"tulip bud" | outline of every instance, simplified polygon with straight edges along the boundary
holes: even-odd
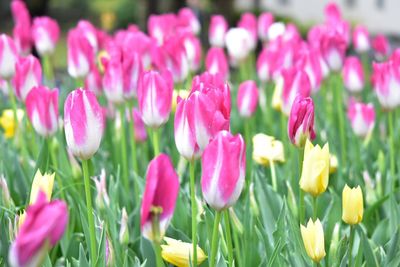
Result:
[[[321,44],[320,48],[323,56],[330,69],[334,71],[339,71],[342,67],[345,55],[346,49],[346,44],[345,40],[342,35],[337,32],[338,31],[325,31],[321,39]]]
[[[399,65],[395,61],[391,60],[384,63],[373,63],[372,83],[376,93],[379,101],[383,108],[389,110],[396,108],[400,105],[400,90],[397,88],[400,88],[400,73],[397,69]]]
[[[225,19],[222,15],[212,15],[211,18],[210,22],[209,33],[208,33],[210,45],[215,47],[219,47],[223,48],[225,43],[225,35],[228,29],[228,25]]]
[[[180,26],[194,34],[197,35],[199,34],[201,29],[201,25],[198,19],[192,9],[185,7],[186,8],[181,8],[178,13],[178,19]]]
[[[183,43],[189,63],[190,70],[195,72],[196,71],[200,68],[201,59],[202,55],[202,49],[200,41],[197,37],[190,33],[187,33],[183,34]]]
[[[122,103],[124,100],[123,94],[124,90],[124,73],[122,64],[121,55],[113,55],[109,61],[105,65],[105,73],[103,79],[103,85],[105,94],[108,100],[113,103],[118,104]]]
[[[166,39],[172,35],[175,29],[175,27],[177,23],[177,19],[175,15],[176,14],[163,14],[161,15],[151,15],[148,19],[147,24],[148,32],[151,37],[156,40],[158,45],[162,45]]]
[[[94,93],[88,90],[84,90],[80,88],[73,91],[69,94],[65,102],[64,111],[64,125],[67,144],[73,154],[83,160],[91,158],[97,151],[100,145],[105,123],[103,111],[98,102]]]
[[[14,112],[12,109],[7,109],[3,110],[2,115],[0,118],[0,125],[4,130],[4,135],[6,138],[10,138],[14,137],[16,133],[17,125],[15,125]],[[21,109],[17,109],[17,121],[20,126],[22,121],[22,120],[24,116],[24,111]]]
[[[304,151],[304,157],[301,178],[299,184],[301,189],[315,197],[319,195],[325,191],[328,185],[329,179],[329,160],[330,162],[329,146],[327,142],[322,149],[319,145],[313,146],[313,144],[307,139]]]
[[[40,170],[37,170],[32,183],[30,198],[30,202],[28,203],[33,204],[37,200],[39,193],[39,192],[43,192],[45,195],[47,200],[50,201],[53,189],[55,174],[55,173],[50,174],[46,173],[42,174]]]
[[[68,50],[68,74],[74,78],[83,78],[87,76],[91,68],[94,63],[94,51],[92,46],[84,35],[83,32],[78,29],[73,29],[69,31],[67,40]]]
[[[284,23],[282,22],[273,22],[268,29],[268,40],[271,41],[275,40],[279,37],[283,35],[285,33],[286,27]]]
[[[28,94],[32,89],[32,88],[40,85],[42,80],[42,69],[40,63],[36,57],[31,55],[25,58],[19,58],[17,62],[16,67],[15,75],[13,79],[13,83],[15,88],[16,94],[17,97],[25,103],[26,98]]]
[[[249,32],[246,30],[242,28],[232,28],[226,33],[225,38],[225,43],[230,57],[239,62],[242,61],[247,58],[247,57],[252,49],[252,38]]]
[[[301,233],[305,249],[308,255],[314,262],[318,263],[326,256],[325,250],[324,237],[324,233],[322,225],[318,218],[314,223],[310,218],[306,226],[301,225]]]
[[[284,81],[282,77],[280,77],[276,82],[272,98],[272,105],[273,109],[281,113],[283,104],[282,98],[282,94]]]
[[[13,205],[13,201],[10,195],[10,194],[6,179],[5,179],[4,175],[0,175],[0,186],[2,198],[2,203],[3,201],[4,206],[8,208],[9,207],[12,205]]]
[[[372,48],[374,49],[375,55],[376,58],[381,61],[385,59],[386,57],[390,55],[390,50],[391,50],[389,42],[387,38],[382,34],[378,34],[372,41]]]
[[[364,138],[373,130],[375,122],[375,111],[372,103],[366,104],[352,100],[351,99],[348,108],[348,112],[347,114],[351,124],[353,130],[356,135]]]
[[[250,206],[252,213],[254,217],[258,217],[260,212],[259,209],[256,198],[255,199],[254,188],[254,183],[251,183],[250,186],[249,190],[250,198]]]
[[[311,86],[310,81],[306,72],[300,69],[295,67],[291,68],[282,70],[283,83],[282,94],[282,111],[285,113],[283,114],[290,115],[293,104],[297,96],[300,95],[304,98],[309,97],[311,92]]]
[[[60,29],[57,21],[49,17],[43,16],[45,17],[35,17],[33,21],[32,31],[32,35],[37,52],[42,56],[53,54],[60,35]]]
[[[20,54],[29,54],[31,47],[31,17],[24,1],[16,0],[11,1],[11,9],[15,25],[13,29],[13,35],[14,39],[17,49]]]
[[[359,25],[355,27],[353,31],[353,44],[354,48],[358,53],[362,53],[366,52],[370,49],[370,45],[369,34],[367,28],[361,25]]]
[[[139,80],[138,89],[138,95],[139,109],[142,115],[142,118],[145,124],[153,128],[157,128],[166,123],[169,117],[170,112],[172,103],[173,83],[169,73],[165,73],[161,74],[156,71],[150,70],[142,73]]]
[[[13,76],[15,72],[15,67],[17,59],[17,50],[14,42],[10,37],[5,34],[0,34],[0,77],[7,80]]]
[[[57,242],[61,239],[65,231],[68,221],[68,209],[65,202],[58,200],[49,202],[43,192],[40,192],[35,203],[28,207],[25,219],[19,230],[17,237],[10,247],[9,256],[9,262],[12,267],[25,266],[41,266],[43,260],[49,249],[55,246]]]
[[[103,89],[102,78],[97,68],[98,67],[93,66],[86,78],[85,81],[85,88],[89,90],[94,92],[96,95],[100,95]]]
[[[254,113],[256,110],[258,102],[258,90],[256,82],[251,80],[249,80],[241,83],[239,86],[237,98],[237,103],[239,111],[240,116],[245,117],[251,117]]]
[[[288,125],[288,135],[291,142],[296,146],[300,147],[304,147],[306,140],[311,139],[311,140],[315,139],[316,135],[314,131],[314,105],[313,100],[309,97],[305,98],[301,96],[297,96],[293,103],[289,118]]]
[[[29,93],[26,98],[26,107],[28,116],[36,132],[42,136],[47,137],[54,135],[58,128],[58,89],[51,90],[44,86],[37,87],[33,87]]]
[[[268,12],[263,12],[258,18],[258,35],[260,39],[264,42],[268,41],[268,32],[269,28],[272,24],[274,22],[274,18],[272,14]]]
[[[357,224],[361,222],[363,217],[363,195],[360,186],[353,188],[348,187],[346,184],[343,190],[342,195],[342,220],[346,223],[352,225]]]
[[[301,66],[308,76],[310,83],[311,89],[313,93],[317,92],[319,90],[323,76],[323,71],[322,67],[320,63],[320,59],[321,55],[320,54],[319,49],[315,49],[309,48],[311,49],[307,49],[299,55],[298,64]]]
[[[128,220],[128,216],[125,207],[123,207],[121,214],[120,227],[119,238],[119,242],[123,245],[128,245],[129,241],[129,235]]]
[[[97,33],[97,29],[92,25],[90,21],[84,20],[80,20],[78,23],[76,28],[80,31],[81,31],[82,36],[88,41],[92,48],[95,54],[96,53],[97,53],[99,45],[98,42]]]
[[[338,166],[338,160],[336,155],[332,154],[330,154],[329,169],[329,174],[331,174],[336,173]]]
[[[218,47],[211,47],[207,53],[205,63],[207,73],[208,72],[211,74],[217,74],[221,75],[224,80],[227,80],[229,76],[229,67],[227,58],[223,49]]]
[[[247,12],[242,14],[238,23],[238,27],[244,29],[249,33],[250,37],[250,42],[251,50],[255,50],[257,43],[257,19],[255,15],[249,12]]]
[[[335,223],[332,234],[331,241],[329,249],[329,255],[335,255],[336,257],[337,250],[339,245],[340,231],[340,223],[336,222],[338,223]]]
[[[201,162],[202,168],[201,186],[204,198],[209,205],[216,210],[220,211],[233,206],[239,197],[243,188],[245,178],[246,160],[246,153],[245,144],[241,135],[234,136],[230,133],[226,131],[221,131],[216,136],[209,144],[204,151]]]
[[[97,194],[95,199],[96,205],[99,209],[102,209],[109,206],[110,202],[109,197],[107,191],[106,178],[106,174],[104,169],[102,169],[100,175],[96,177],[92,177],[95,183]]]
[[[179,191],[179,179],[176,173],[169,157],[164,154],[160,154],[149,163],[146,175],[146,182],[141,209],[141,228],[144,237],[150,240],[160,242],[166,230],[173,215],[176,201]],[[157,227],[158,233],[152,231]]]
[[[347,58],[346,58],[343,69],[342,74],[345,87],[351,92],[359,92],[363,89],[364,83],[364,75],[362,66],[361,61],[356,57],[352,56]]]
[[[162,250],[161,254],[163,259],[167,262],[175,266],[183,267],[184,266],[190,266],[192,261],[193,253],[193,247],[192,243],[188,243],[173,239],[172,238],[164,237],[164,239],[167,244],[165,245],[161,245]],[[200,265],[207,257],[202,249],[198,246],[196,247],[197,253],[197,264]]]
[[[284,153],[284,149],[283,145],[281,141],[275,139],[274,137],[260,133],[253,136],[253,160],[257,163],[262,165],[267,166],[271,164],[271,162],[284,162],[285,160]]]

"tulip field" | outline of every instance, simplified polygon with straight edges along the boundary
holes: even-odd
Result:
[[[14,0],[9,2],[14,24],[12,31],[0,34],[0,266],[24,267],[79,266],[161,267],[166,266],[237,266],[400,266],[400,168],[398,159],[400,144],[400,52],[384,34],[372,34],[362,25],[347,21],[335,3],[326,4],[323,21],[301,32],[295,24],[281,22],[271,13],[242,13],[238,22],[229,24],[223,15],[213,14],[205,26],[187,6],[174,13],[150,15],[145,29],[133,24],[126,28],[107,33],[87,20],[79,20],[72,29],[62,32],[57,21],[50,17],[32,17],[23,0]],[[67,67],[61,69],[54,66],[54,56],[67,58]],[[55,48],[66,41],[67,53],[55,56]]]

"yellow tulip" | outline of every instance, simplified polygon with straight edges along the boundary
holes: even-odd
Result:
[[[189,96],[190,92],[189,90],[181,89],[182,90],[176,89],[173,90],[172,105],[172,111],[175,112],[177,105],[177,98],[178,96],[183,99],[185,99]]]
[[[308,255],[313,261],[317,263],[321,261],[326,255],[325,251],[324,240],[324,234],[322,224],[318,218],[314,223],[310,218],[306,226],[301,225],[301,233],[303,241],[306,251]]]
[[[5,110],[4,110],[1,117],[0,118],[0,125],[4,130],[4,134],[6,138],[10,138],[14,137],[16,130],[15,120],[14,117],[14,113],[12,109],[7,109]],[[19,123],[21,122],[24,116],[24,112],[22,109],[18,109],[17,112],[17,119]]]
[[[162,258],[166,261],[178,267],[190,267],[190,259],[193,255],[193,246],[192,244],[173,239],[172,238],[164,237],[165,242],[166,241],[167,245],[161,245],[162,249]],[[201,248],[197,245],[197,262],[199,266],[207,257]]]
[[[338,167],[338,160],[336,156],[336,155],[331,154],[330,157],[329,169],[329,173],[332,174],[336,172]]]
[[[322,149],[319,145],[315,146],[307,139],[304,151],[304,157],[301,178],[299,183],[300,187],[303,191],[307,192],[313,196],[317,196],[325,191],[328,185],[329,179],[329,160],[330,162],[329,146],[327,142]]]
[[[275,89],[272,98],[272,108],[278,111],[282,111],[282,101],[283,83],[283,78],[279,78],[276,82]]]
[[[47,199],[50,200],[51,198],[53,188],[55,173],[50,174],[46,173],[42,175],[42,174],[39,169],[36,173],[32,183],[30,198],[30,204],[33,204],[36,200],[40,191],[43,191],[46,195]]]
[[[342,195],[342,220],[348,224],[352,225],[357,224],[361,222],[363,217],[363,195],[360,186],[358,186],[355,188],[351,188],[346,184],[343,190]]]
[[[259,164],[266,166],[268,166],[271,161],[276,162],[283,162],[285,161],[283,145],[281,141],[275,139],[274,137],[259,133],[253,137],[253,160]]]

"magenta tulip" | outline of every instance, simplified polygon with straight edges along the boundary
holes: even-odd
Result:
[[[379,60],[383,60],[389,56],[391,48],[388,39],[382,34],[378,34],[372,41],[372,46],[374,50],[376,58]]]
[[[11,3],[11,9],[15,25],[13,29],[13,35],[16,46],[19,53],[25,55],[30,53],[32,41],[31,34],[31,17],[24,1],[18,0],[13,0]]]
[[[143,121],[140,112],[135,108],[132,109],[132,114],[134,121],[134,137],[137,142],[145,142],[147,139],[147,133],[144,122]]]
[[[211,15],[210,25],[208,34],[209,40],[211,46],[222,47],[220,48],[224,47],[225,43],[225,35],[228,29],[228,24],[225,19],[222,15],[213,15],[212,17]]]
[[[227,58],[223,49],[218,47],[211,47],[207,53],[205,61],[206,71],[212,74],[219,74],[224,78],[222,79],[227,80],[229,76],[229,67]]]
[[[257,70],[257,74],[260,81],[264,82],[264,83],[272,79],[273,72],[276,61],[276,57],[278,56],[278,53],[274,53],[273,48],[272,50],[270,45],[268,48],[264,48],[258,56],[256,64]]]
[[[86,88],[91,91],[93,91],[96,95],[100,95],[103,90],[102,79],[102,78],[96,66],[92,66],[91,70],[90,71],[85,80],[85,88]]]
[[[42,80],[42,70],[41,65],[39,61],[36,57],[30,55],[25,58],[19,58],[17,62],[16,67],[15,75],[13,80],[16,96],[25,103],[26,98],[28,94],[32,89],[32,88],[37,86],[41,84]]]
[[[174,35],[175,31],[175,27],[177,24],[177,19],[175,15],[170,13],[168,14],[156,15],[152,15],[148,18],[148,22],[147,27],[149,35],[156,40],[158,45],[162,45],[166,39],[167,39]]]
[[[251,80],[249,80],[241,83],[239,86],[237,98],[237,103],[240,116],[245,117],[251,117],[254,113],[257,107],[259,94],[256,82]]]
[[[44,86],[39,86],[37,87],[33,87],[29,93],[26,98],[26,108],[28,116],[36,132],[42,136],[46,137],[51,136],[57,131],[58,127],[58,96],[59,94],[58,89],[52,90]]]
[[[373,67],[372,82],[379,101],[383,108],[388,110],[396,108],[400,105],[400,72],[399,70],[400,64],[394,60],[390,60],[390,61],[382,63],[373,63]]]
[[[5,34],[0,34],[0,77],[6,80],[10,78],[14,75],[15,71],[15,64],[17,61],[17,50],[14,42],[10,37]]]
[[[361,25],[357,25],[359,26],[356,26],[353,32],[353,37],[352,39],[354,48],[358,53],[362,53],[366,52],[370,49],[370,45],[369,34],[367,28]]]
[[[357,57],[351,56],[347,58],[346,58],[342,72],[343,80],[345,87],[351,92],[355,92],[353,93],[359,92],[363,89],[364,85],[364,74],[362,64],[360,60]]]
[[[299,53],[299,57],[297,63],[307,74],[309,79],[312,92],[314,93],[318,91],[320,87],[323,77],[323,70],[320,62],[321,58],[319,50],[316,48],[307,48],[303,51]]]
[[[268,41],[268,32],[269,28],[274,22],[274,17],[272,14],[268,12],[263,12],[258,18],[258,22],[257,26],[258,28],[258,35],[261,41],[262,40],[264,42]]]
[[[195,72],[196,71],[200,68],[202,53],[202,49],[200,39],[192,34],[193,33],[184,33],[182,39],[183,43],[186,53],[189,64],[190,70]]]
[[[80,29],[73,29],[68,32],[67,44],[68,46],[68,72],[72,77],[77,78],[85,78],[88,74],[91,68],[94,63],[94,51],[92,46],[89,42],[87,38]]]
[[[32,31],[32,35],[37,52],[41,55],[46,55],[53,54],[60,35],[60,29],[57,21],[49,17],[36,17],[33,21]]]
[[[332,30],[327,30],[329,31],[324,32],[321,38],[321,52],[326,62],[331,70],[335,71],[339,71],[342,67],[345,55],[346,49],[346,42],[342,35],[337,32]]]
[[[199,34],[201,29],[201,25],[198,19],[193,11],[189,8],[185,7],[186,8],[181,8],[178,13],[178,18],[177,16],[179,26],[183,28],[185,30],[197,35]]]
[[[313,100],[309,97],[304,97],[300,95],[296,97],[293,103],[290,114],[288,124],[288,135],[291,142],[296,146],[300,147],[304,147],[306,140],[308,139],[312,140],[315,139],[316,135],[314,131],[314,105]]]
[[[87,39],[91,46],[95,54],[97,52],[99,47],[97,35],[97,29],[93,26],[91,22],[86,20],[80,20],[78,23],[76,28],[80,31],[81,31],[83,37]]]
[[[28,207],[26,211],[26,217],[20,228],[16,238],[10,247],[9,256],[9,262],[12,267],[31,266],[41,266],[43,260],[49,249],[55,246],[62,237],[66,229],[68,222],[68,208],[65,202],[60,200],[48,201],[46,195],[41,190],[35,203]]]
[[[374,107],[371,103],[365,104],[361,102],[357,102],[351,99],[348,108],[348,112],[347,114],[351,124],[353,130],[356,135],[360,137],[365,137],[373,130],[375,123],[375,112]]]
[[[80,88],[73,91],[69,94],[65,102],[64,109],[64,122],[65,134],[68,147],[72,152],[76,156],[83,160],[86,160],[92,157],[98,150],[102,137],[105,123],[103,110],[99,104],[95,95],[92,91],[86,90]]]
[[[150,240],[157,238],[153,232],[153,219],[154,215],[152,211],[153,208],[161,208],[158,217],[160,230],[158,238],[162,238],[166,230],[173,215],[177,197],[179,192],[179,179],[170,159],[166,154],[160,154],[149,163],[146,175],[146,181],[141,208],[141,228],[144,237]]]
[[[186,78],[189,73],[189,60],[188,56],[187,51],[184,44],[183,33],[173,38],[167,39],[161,48],[166,52],[166,62],[165,66],[171,73],[173,77],[174,82],[183,82]]]
[[[213,208],[218,211],[229,208],[229,207],[233,206],[238,199],[242,191],[245,179],[246,167],[246,147],[243,139],[240,134],[233,136],[229,131],[220,131],[205,149],[201,161],[202,171],[201,184],[203,195],[206,202]]]
[[[249,12],[247,12],[242,14],[238,23],[238,27],[241,28],[245,29],[249,33],[251,38],[250,39],[251,43],[250,45],[252,50],[256,48],[258,38],[257,37],[257,19],[255,15]]]

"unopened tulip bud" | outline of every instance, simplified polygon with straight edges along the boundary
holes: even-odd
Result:
[[[46,173],[42,174],[40,170],[37,170],[32,183],[30,198],[30,202],[28,203],[33,204],[37,200],[39,193],[39,192],[43,192],[45,195],[47,200],[50,201],[53,189],[55,174],[55,173],[50,174]]]
[[[31,17],[28,9],[24,1],[20,0],[12,0],[11,3],[11,11],[13,16],[14,24],[13,32],[13,36],[18,52],[23,55],[26,55],[30,53],[32,40],[31,35]]]
[[[247,80],[249,81],[242,82],[239,86],[237,98],[237,103],[239,111],[239,114],[243,117],[251,117],[254,113],[256,110],[258,102],[258,98],[259,94],[256,82],[251,80]]]
[[[252,49],[252,38],[249,32],[246,30],[242,28],[231,28],[226,34],[225,39],[225,43],[230,57],[237,61],[242,61],[247,58],[247,57]]]
[[[351,56],[351,57],[346,58],[342,72],[343,80],[345,86],[349,91],[354,93],[359,92],[363,89],[364,85],[364,75],[361,61],[356,57]]]
[[[166,245],[161,245],[162,250],[161,254],[163,259],[167,262],[175,266],[182,267],[186,267],[191,266],[191,263],[193,255],[193,244],[184,242],[170,238],[164,237]],[[201,265],[201,264],[207,257],[202,249],[198,246],[196,247],[197,253],[197,264]]]
[[[246,162],[246,151],[244,141],[240,134],[235,136],[226,131],[220,131],[217,135],[209,144],[204,151],[201,162],[202,168],[201,186],[204,198],[208,204],[216,210],[220,211],[233,206],[239,197],[243,188],[245,176]]]
[[[40,85],[42,81],[42,69],[40,63],[36,57],[31,55],[25,58],[19,58],[17,62],[16,67],[15,75],[13,79],[13,83],[15,88],[16,95],[21,101],[25,102],[27,96],[32,89],[32,88],[36,87]]]
[[[319,219],[314,222],[310,219],[306,226],[301,225],[301,235],[303,240],[304,246],[308,255],[314,262],[318,263],[324,258],[326,254],[325,252],[324,233],[322,225]]]
[[[299,95],[304,98],[308,98],[311,93],[311,85],[309,77],[305,71],[296,67],[286,69],[282,70],[283,83],[282,94],[282,111],[288,116],[291,112],[292,107],[295,100]]]
[[[268,32],[269,28],[272,24],[274,21],[274,17],[271,13],[267,12],[263,12],[258,18],[258,35],[260,39],[264,42],[268,41]]]
[[[343,190],[342,195],[342,220],[348,224],[352,225],[360,223],[362,221],[364,208],[363,207],[363,195],[360,186],[353,188],[348,187],[346,184]]]
[[[129,242],[129,235],[128,220],[128,216],[125,207],[122,210],[121,214],[120,227],[119,237],[119,241],[121,244],[126,246]]]
[[[5,34],[0,34],[0,77],[7,80],[13,76],[15,72],[15,67],[17,60],[17,50],[14,42],[10,37]]]
[[[32,36],[34,41],[35,47],[38,53],[43,56],[46,55],[53,54],[60,35],[60,29],[57,21],[49,17],[35,17],[33,21],[32,32]]]
[[[225,35],[228,29],[228,25],[225,19],[222,15],[212,15],[211,18],[208,37],[209,35],[209,41],[211,45],[211,46],[223,48],[225,43]]]
[[[338,32],[331,30],[333,31],[326,31],[321,38],[321,44],[320,48],[323,56],[330,69],[334,71],[339,71],[342,67],[344,60],[346,49],[346,42],[342,35]]]
[[[352,38],[354,48],[358,53],[362,53],[366,52],[370,49],[370,45],[369,34],[367,28],[363,26],[359,25],[357,26],[356,26],[353,32],[353,40]]]
[[[104,116],[102,108],[100,106],[94,93],[88,90],[78,89],[71,92],[66,99],[64,109],[64,125],[67,144],[74,155],[84,160],[91,158],[98,150],[102,138],[104,127]]]
[[[225,53],[223,49],[218,47],[211,47],[207,53],[205,62],[206,70],[211,74],[220,74],[223,78],[224,80],[228,79],[229,75],[229,65]]]
[[[78,29],[73,29],[69,31],[68,36],[67,44],[68,44],[68,74],[74,78],[85,78],[88,74],[91,68],[94,63],[94,51],[92,46],[88,40],[84,35],[83,32]]]
[[[370,103],[371,104],[366,104],[352,100],[351,100],[349,104],[347,114],[351,124],[353,130],[356,135],[364,138],[373,130],[375,123],[375,113],[374,106]]]
[[[305,98],[299,95],[294,101],[290,114],[288,124],[288,135],[291,142],[295,145],[299,147],[304,147],[306,140],[310,139],[313,140],[316,136],[314,130],[314,105],[313,100],[309,97]]]
[[[372,83],[380,103],[384,109],[389,110],[394,109],[400,105],[400,90],[397,89],[400,88],[400,74],[397,63],[393,59],[383,63],[373,63]]]
[[[106,179],[106,174],[104,169],[102,169],[100,175],[96,177],[93,177],[95,184],[97,192],[96,199],[95,197],[96,206],[100,209],[102,209],[108,207],[110,203],[109,197],[107,192]]]
[[[375,57],[379,60],[383,60],[388,57],[391,51],[391,48],[388,40],[383,34],[379,34],[375,36],[375,37],[372,41],[372,46],[374,50],[375,54]]]
[[[4,175],[0,175],[0,186],[1,192],[0,190],[2,197],[2,201],[5,207],[9,207],[13,205],[14,204],[12,199],[10,195],[9,189],[6,181]]]
[[[241,15],[239,22],[238,20],[238,27],[244,29],[249,33],[250,37],[250,42],[251,50],[254,50],[257,44],[257,39],[258,41],[257,34],[257,19],[255,15],[249,12],[246,12]]]
[[[301,178],[299,184],[301,189],[315,197],[319,195],[325,191],[328,185],[329,179],[329,160],[330,162],[329,146],[327,142],[322,149],[319,145],[315,146],[307,139],[304,151],[304,157]]]

